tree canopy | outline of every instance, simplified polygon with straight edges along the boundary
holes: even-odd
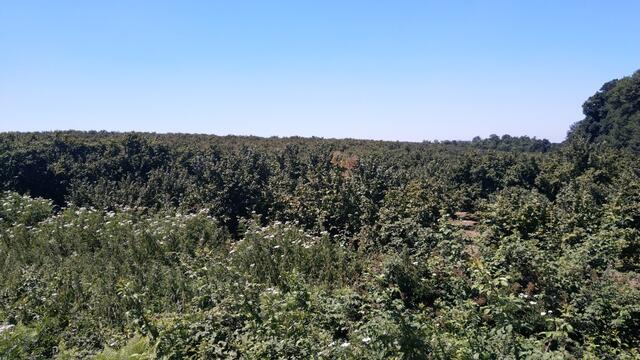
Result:
[[[583,111],[585,118],[572,126],[568,136],[568,141],[580,136],[587,138],[589,142],[607,143],[617,148],[629,149],[637,154],[640,153],[640,70],[630,76],[610,81],[604,84],[599,91],[588,99],[583,105]]]

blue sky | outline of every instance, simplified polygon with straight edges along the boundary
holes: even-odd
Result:
[[[119,1],[59,1],[0,0],[0,132],[63,129],[246,134],[258,135],[344,137],[417,141],[439,139],[466,139],[493,134],[529,135],[561,142],[570,124],[581,119],[581,104],[606,81],[628,75],[640,67],[640,1],[328,1]]]

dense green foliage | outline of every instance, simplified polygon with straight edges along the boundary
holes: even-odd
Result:
[[[640,164],[634,155],[576,132],[560,147],[538,139],[493,136],[468,142],[416,143],[288,138],[217,137],[213,136],[61,132],[54,133],[0,134],[0,325],[0,358],[181,359],[185,358],[456,359],[639,358],[640,346]]]
[[[583,108],[585,119],[575,124],[570,131],[569,138],[578,137],[585,137],[592,142],[606,142],[618,148],[627,148],[640,155],[640,70],[630,76],[617,80],[613,80],[603,85],[601,89],[584,103]]]
[[[347,140],[293,139],[271,139],[180,135],[83,133],[0,134],[0,184],[3,188],[53,200],[56,205],[63,206],[68,202],[84,206],[110,208],[115,205],[144,206],[152,209],[175,208],[186,211],[208,208],[211,214],[223,221],[235,234],[239,219],[246,218],[254,211],[260,215],[263,222],[297,220],[306,228],[318,231],[327,230],[332,234],[353,235],[368,227],[374,226],[380,209],[401,205],[383,203],[390,190],[402,193],[407,186],[418,188],[427,196],[434,191],[448,198],[445,203],[432,199],[437,208],[452,209],[460,204],[466,209],[472,206],[473,201],[507,185],[533,186],[539,153],[496,151],[484,151],[485,147],[499,140],[434,144],[399,143]],[[526,138],[509,138],[507,142],[515,148],[541,147],[546,150],[545,141]],[[438,209],[430,209],[423,220],[431,222],[438,217]]]

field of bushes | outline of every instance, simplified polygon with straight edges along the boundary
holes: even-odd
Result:
[[[86,132],[0,133],[0,358],[195,359],[227,358],[262,359],[567,359],[640,358],[640,165],[633,145],[603,141],[585,124],[575,126],[565,143],[509,136],[461,141],[411,143],[329,139],[226,137],[200,135]]]

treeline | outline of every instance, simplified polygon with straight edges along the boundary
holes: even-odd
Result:
[[[630,76],[610,81],[604,84],[599,91],[587,100],[583,105],[584,119],[572,126],[568,138],[583,137],[591,142],[607,143],[619,149],[629,149],[636,154],[640,154],[640,70]]]
[[[550,196],[556,195],[544,184],[550,181],[537,178],[541,168],[553,166],[539,154],[549,149],[542,142],[521,137],[520,142],[508,137],[469,142],[415,143],[287,138],[217,137],[213,136],[63,132],[48,133],[0,134],[0,182],[2,188],[49,199],[61,207],[70,202],[78,205],[108,208],[117,205],[142,206],[154,209],[177,208],[188,211],[208,207],[213,215],[223,220],[234,233],[239,220],[257,212],[265,222],[295,220],[312,229],[351,236],[376,223],[386,197],[410,187],[434,194],[432,210],[424,218],[433,221],[443,213],[459,210],[473,210],[477,201],[506,186],[536,187]],[[522,151],[540,143],[540,152]]]

